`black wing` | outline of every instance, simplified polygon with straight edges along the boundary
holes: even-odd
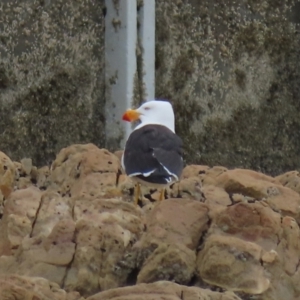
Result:
[[[166,127],[159,125],[146,125],[132,132],[126,144],[124,154],[124,162],[125,170],[128,175],[139,177],[146,181],[154,183],[167,183],[174,180],[175,177],[179,178],[183,169],[182,150],[182,141],[179,137]]]

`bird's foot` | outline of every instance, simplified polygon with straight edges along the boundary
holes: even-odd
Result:
[[[165,199],[165,188],[163,188],[160,193],[159,201],[160,200],[161,201]]]

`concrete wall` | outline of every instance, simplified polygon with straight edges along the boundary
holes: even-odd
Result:
[[[104,103],[104,57],[103,53],[104,41],[103,11],[104,7],[104,1],[97,0],[29,0],[23,1],[1,0],[0,7],[0,149],[16,160],[25,157],[32,157],[35,164],[42,165],[50,162],[61,148],[74,143],[94,142],[100,146],[104,139],[103,126],[104,118],[102,110]]]
[[[184,140],[186,162],[251,168],[273,174],[296,168],[300,165],[300,120],[299,115],[300,47],[297,23],[299,18],[299,1],[277,0],[254,1],[206,0],[197,1],[165,0],[156,2],[156,98],[169,99],[173,102],[177,117],[177,132]],[[35,0],[19,1],[19,6],[12,0],[2,0],[0,6],[4,13],[0,14],[0,148],[14,159],[31,156],[37,165],[49,163],[59,149],[70,144],[92,142],[99,146],[105,145],[104,126],[104,54],[104,0]]]
[[[182,136],[185,146],[185,157],[187,162],[232,167],[251,168],[273,174],[300,167],[300,100],[299,96],[300,78],[300,47],[298,27],[295,23],[300,21],[299,2],[285,1],[251,1],[192,0],[188,1],[157,1],[156,90],[157,97],[172,99],[177,115],[177,133]]]

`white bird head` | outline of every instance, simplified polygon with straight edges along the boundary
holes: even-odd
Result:
[[[123,116],[123,120],[131,122],[138,120],[141,122],[135,129],[137,129],[149,124],[153,125],[154,124],[165,126],[175,133],[174,114],[173,109],[171,103],[166,101],[155,100],[151,100],[144,103],[137,109],[130,109],[125,112]]]

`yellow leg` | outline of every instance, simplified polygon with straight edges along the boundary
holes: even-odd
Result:
[[[139,198],[140,194],[140,185],[138,182],[135,188],[135,189],[134,204],[137,205],[138,203]]]
[[[161,191],[159,199],[161,201],[165,199],[165,189],[164,187]]]

